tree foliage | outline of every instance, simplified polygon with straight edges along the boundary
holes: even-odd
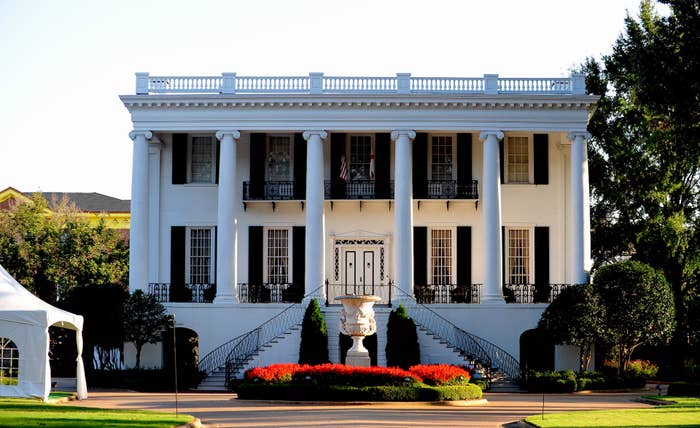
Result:
[[[627,17],[624,31],[615,43],[611,54],[603,57],[601,61],[590,59],[582,66],[587,75],[587,92],[602,95],[587,127],[593,136],[589,146],[589,161],[592,204],[592,248],[597,267],[626,254],[661,269],[672,286],[679,330],[674,341],[686,351],[698,348],[696,326],[698,314],[688,309],[697,298],[700,281],[700,81],[700,5],[696,0],[660,0],[671,9],[667,17],[657,14],[651,0],[643,0],[637,18]]]
[[[387,327],[387,343],[385,349],[388,367],[399,367],[406,370],[412,366],[420,364],[420,349],[416,330],[416,326],[413,320],[409,318],[403,305],[399,305],[397,309],[390,312]]]
[[[593,348],[597,340],[603,335],[605,323],[605,308],[601,303],[600,298],[589,283],[565,288],[558,296],[544,311],[539,322],[538,327],[546,332],[556,344],[566,344],[579,347],[579,371],[584,372],[588,369],[592,355]]]
[[[47,302],[62,301],[71,289],[77,286],[117,284],[126,285],[128,276],[128,248],[115,231],[107,228],[103,221],[94,227],[78,216],[78,210],[67,200],[55,201],[50,212],[47,201],[38,193],[33,195],[30,202],[17,204],[6,211],[0,211],[0,263],[21,283],[29,290]]]
[[[123,313],[124,329],[124,337],[125,341],[133,342],[136,349],[136,368],[140,369],[140,358],[143,345],[147,343],[156,343],[161,341],[163,332],[169,323],[170,318],[166,315],[165,310],[162,304],[158,302],[155,296],[146,294],[141,290],[137,290],[128,297],[124,303]]]
[[[299,352],[299,364],[305,364],[314,365],[327,363],[329,360],[328,345],[327,328],[317,300],[312,298],[307,307],[302,324],[300,349]]]
[[[673,333],[675,326],[675,312],[672,292],[663,274],[650,266],[636,261],[626,261],[601,267],[596,273],[592,287],[605,308],[605,332],[602,338],[617,348],[618,356],[618,367],[621,373],[625,371],[635,349],[642,344],[650,344],[667,340]]]

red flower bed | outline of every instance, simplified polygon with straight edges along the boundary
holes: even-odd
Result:
[[[275,383],[291,381],[294,374],[300,370],[310,366],[306,365],[302,365],[291,363],[282,363],[280,364],[273,364],[269,366],[257,367],[247,370],[244,375],[244,380],[253,380],[258,379],[265,382],[271,382]]]
[[[444,364],[437,364],[433,365],[417,365],[409,368],[409,372],[423,379],[426,384],[433,385],[460,384],[468,382],[471,377],[471,373],[469,371],[457,366]]]

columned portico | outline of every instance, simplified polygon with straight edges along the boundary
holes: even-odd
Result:
[[[303,137],[307,142],[306,202],[305,212],[306,218],[305,259],[305,290],[303,294],[307,295],[317,289],[318,296],[322,296],[324,292],[323,286],[325,279],[325,225],[324,202],[324,173],[323,140],[327,138],[327,132],[322,130],[310,130],[303,133]]]
[[[397,130],[392,132],[391,137],[395,142],[395,182],[394,235],[394,273],[395,283],[398,288],[412,297],[414,285],[413,280],[413,215],[412,182],[412,140],[417,136],[413,130]],[[402,300],[406,296],[398,296],[398,300]]]
[[[240,133],[236,130],[221,130],[216,133],[217,139],[221,141],[220,150],[219,179],[217,205],[217,260],[216,264],[217,276],[217,287],[215,299],[215,303],[227,303],[236,302],[237,290],[237,215],[236,211],[238,196],[236,181],[236,151],[237,141],[240,137]]]
[[[482,191],[483,210],[482,214],[483,226],[484,269],[483,273],[484,277],[483,292],[481,299],[481,303],[505,303],[502,291],[502,260],[501,235],[502,218],[501,213],[501,195],[499,153],[499,142],[504,136],[503,132],[498,130],[487,130],[480,133],[480,138],[483,142],[483,168]]]
[[[134,144],[132,167],[131,211],[130,230],[130,253],[129,290],[133,292],[138,289],[146,291],[148,287],[149,245],[148,235],[149,211],[149,141],[154,136],[150,130],[133,130],[129,135]]]
[[[570,172],[571,198],[571,283],[585,283],[589,282],[590,258],[590,211],[588,170],[587,147],[586,141],[590,138],[590,134],[586,132],[571,132],[568,137],[571,142]]]

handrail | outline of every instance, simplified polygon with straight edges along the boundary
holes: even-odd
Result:
[[[409,314],[417,324],[449,343],[470,359],[478,362],[490,372],[500,372],[508,379],[520,379],[520,366],[518,361],[506,351],[493,343],[465,331],[425,305],[416,302],[414,297],[397,287],[401,303],[405,306]]]
[[[201,358],[198,364],[198,369],[208,375],[212,373],[216,370],[224,366],[226,357],[230,352],[232,348],[245,334],[245,333],[228,341],[211,351]]]
[[[225,360],[225,372],[226,386],[230,385],[233,378],[244,365],[250,356],[274,339],[302,321],[305,310],[304,304],[307,298],[313,298],[318,297],[318,292],[323,287],[321,286],[304,296],[301,303],[295,303],[285,308],[279,313],[254,329],[238,337],[236,343],[233,344]]]

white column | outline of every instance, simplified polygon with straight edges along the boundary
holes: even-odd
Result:
[[[149,244],[148,233],[149,211],[149,178],[148,171],[149,145],[148,140],[153,137],[152,131],[134,130],[129,135],[134,142],[132,172],[131,210],[130,227],[130,253],[129,290],[133,292],[138,289],[147,291],[148,287]]]
[[[413,210],[412,187],[412,141],[417,134],[411,130],[396,130],[391,133],[391,137],[395,142],[395,189],[394,198],[395,202],[394,215],[394,231],[393,242],[394,264],[393,268],[395,284],[398,288],[409,296],[413,297],[414,282],[413,273]],[[397,295],[396,299],[400,301],[408,297],[404,295]],[[425,263],[425,260],[416,262]]]
[[[483,247],[484,251],[483,258],[484,262],[483,269],[483,289],[481,293],[481,303],[505,303],[502,291],[503,280],[502,275],[502,261],[501,228],[502,224],[501,207],[501,194],[499,148],[499,142],[504,136],[503,132],[496,130],[487,130],[480,133],[480,138],[484,143],[483,148],[482,209]]]
[[[590,207],[589,197],[588,174],[587,145],[586,140],[590,138],[590,134],[586,132],[571,132],[568,137],[571,142],[570,172],[571,196],[571,279],[572,283],[585,283],[589,282],[590,258],[590,217],[589,213]]]
[[[229,303],[237,301],[237,229],[236,224],[237,220],[236,209],[237,205],[236,170],[236,153],[237,139],[241,137],[239,132],[235,130],[221,130],[216,133],[216,137],[220,140],[218,197],[217,210],[217,258],[216,262],[217,284],[215,303]]]
[[[161,162],[161,152],[163,145],[157,135],[154,135],[149,144],[149,227],[149,254],[148,281],[154,283],[161,282],[159,264],[160,266],[160,239],[159,235],[160,227],[160,198]]]
[[[316,292],[317,296],[322,297],[325,291],[323,286],[325,281],[325,238],[324,189],[323,139],[327,138],[327,132],[320,130],[310,130],[302,134],[307,143],[306,204],[305,210],[306,216],[305,261],[305,296],[320,287],[322,287]]]

